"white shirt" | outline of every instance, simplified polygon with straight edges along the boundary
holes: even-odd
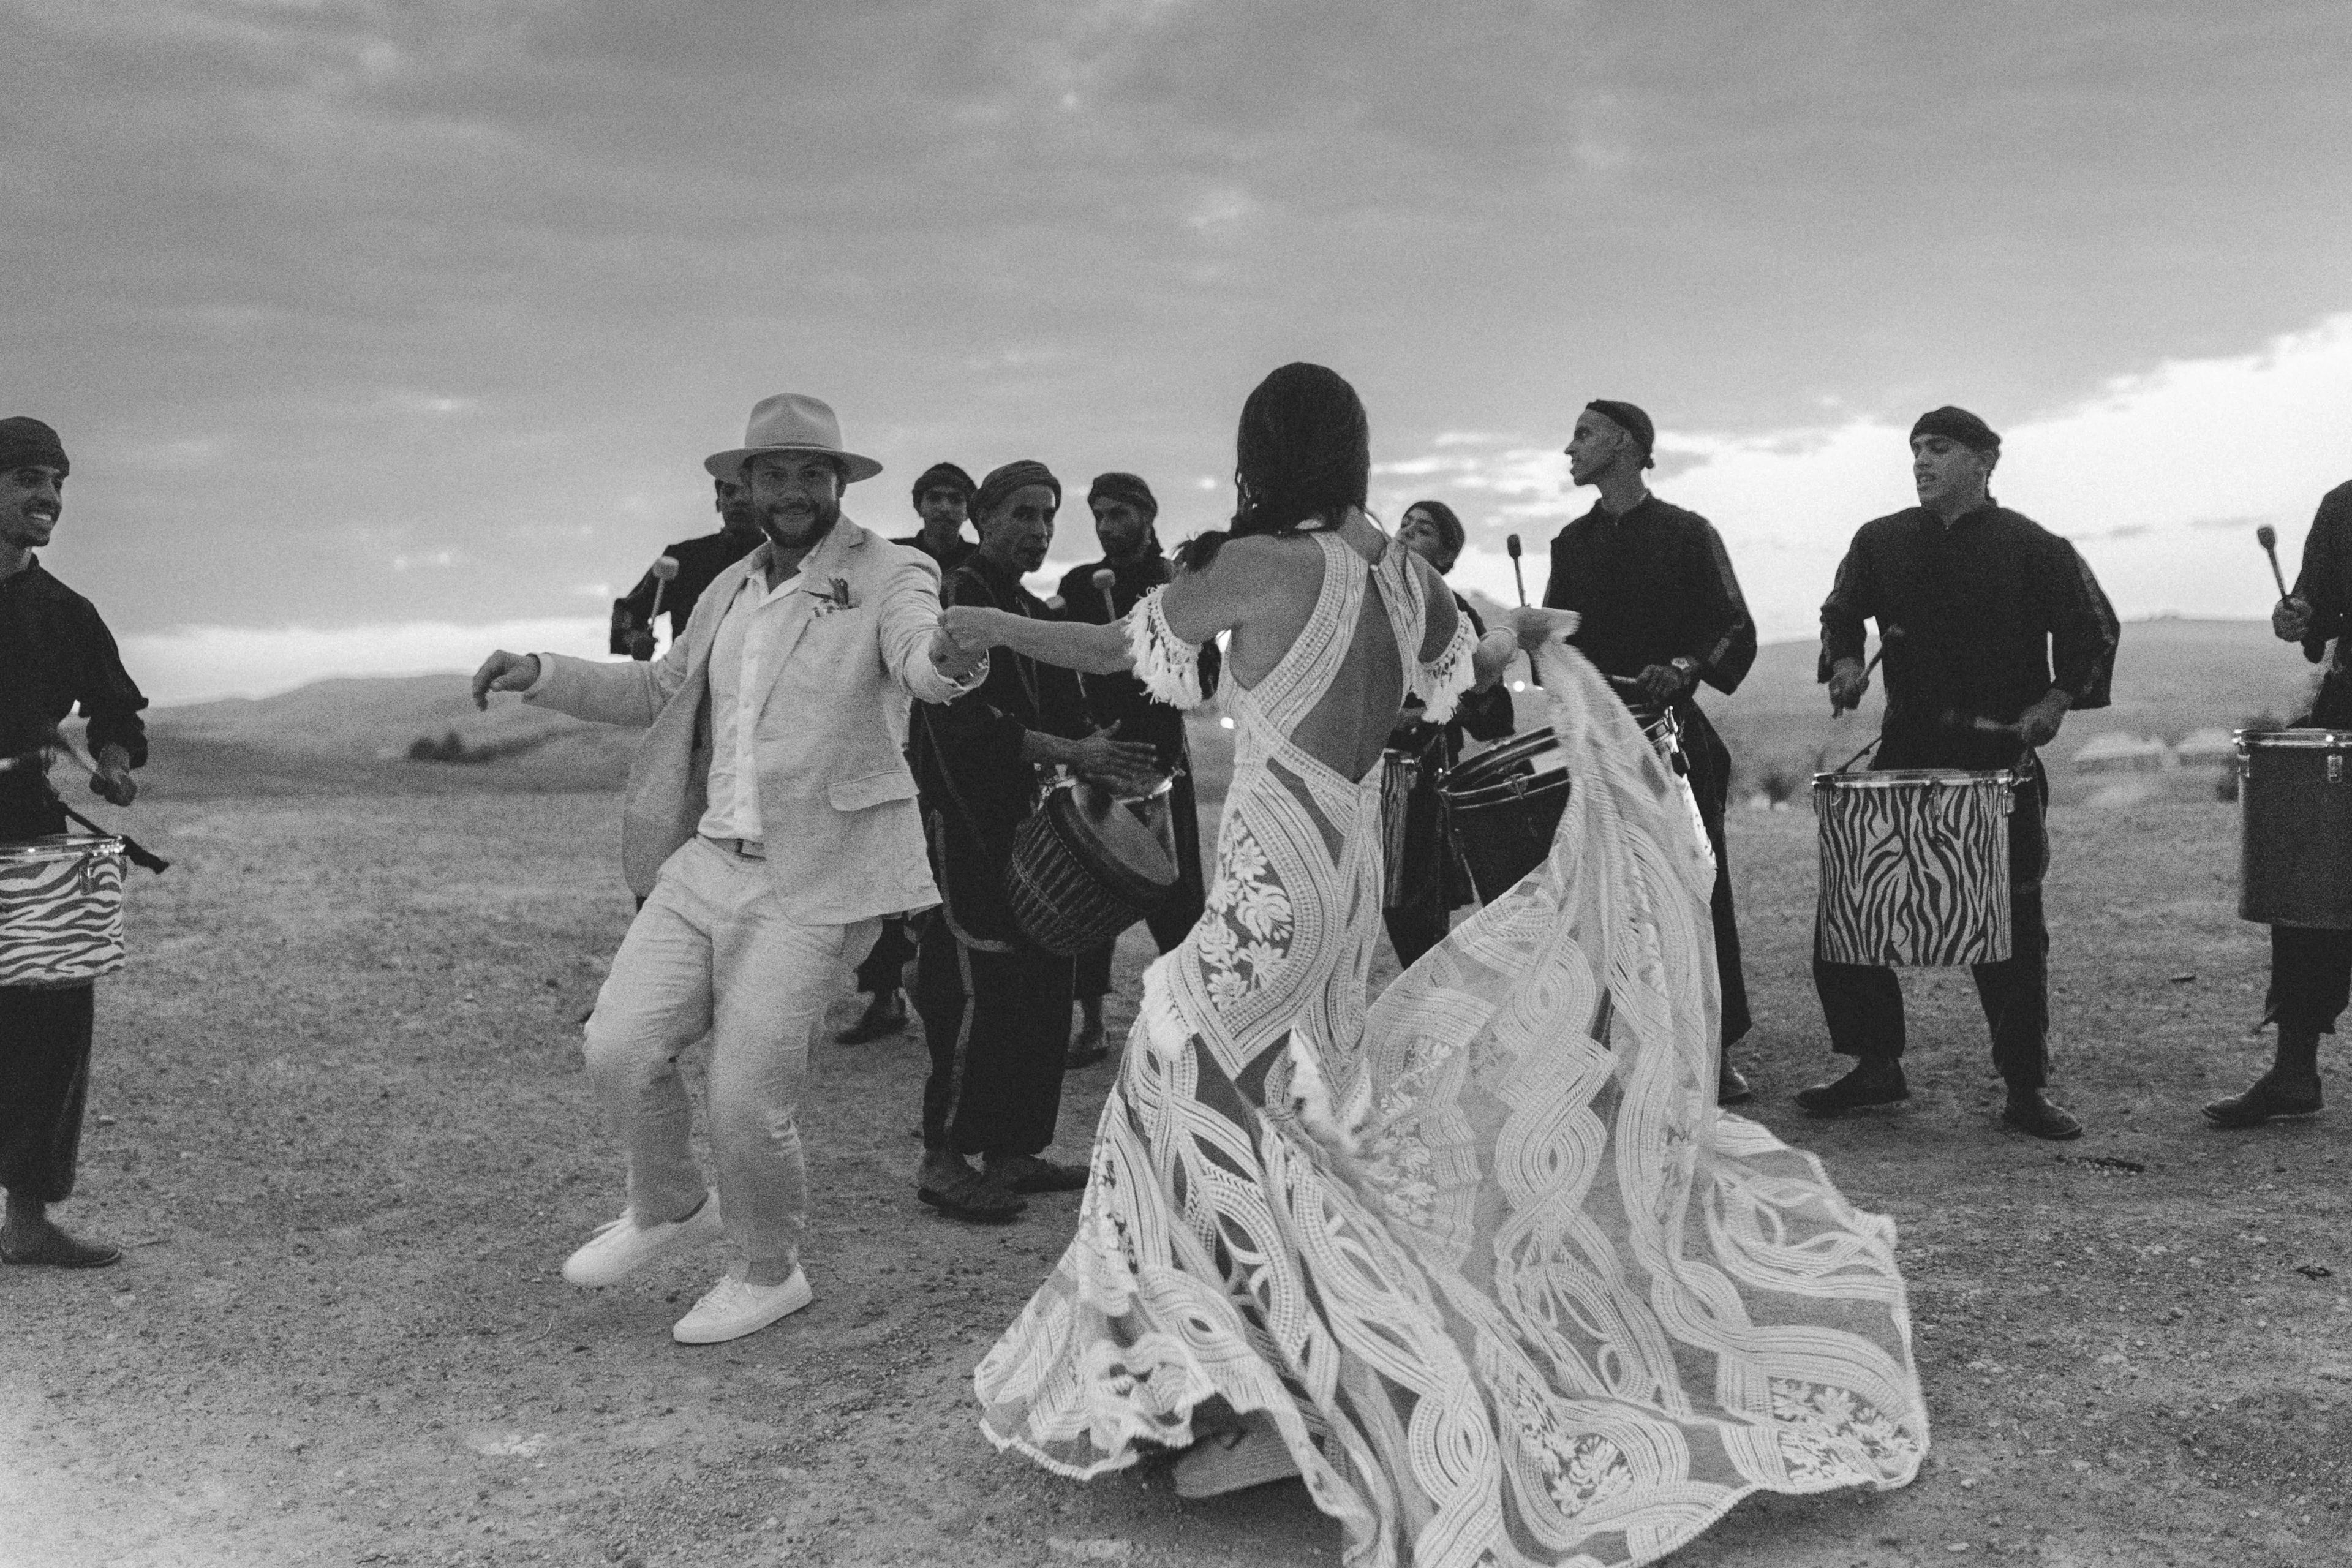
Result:
[[[761,561],[758,556],[729,604],[713,641],[708,669],[712,743],[706,808],[697,831],[708,837],[759,841],[763,837],[755,760],[755,737],[760,709],[774,673],[774,660],[788,601],[803,584],[798,572],[770,589]]]

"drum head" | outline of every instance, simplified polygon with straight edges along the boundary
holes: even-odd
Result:
[[[1174,886],[1178,877],[1169,811],[1171,795],[1167,790],[1141,801],[1120,801],[1098,786],[1080,779],[1068,789],[1055,791],[1047,807],[1055,812],[1056,823],[1102,875],[1142,903],[1154,902]]]

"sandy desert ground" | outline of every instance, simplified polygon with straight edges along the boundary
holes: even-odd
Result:
[[[1210,1504],[1181,1504],[1154,1467],[1081,1487],[992,1453],[974,1427],[968,1372],[1061,1246],[1076,1198],[1043,1199],[1013,1227],[973,1230],[934,1217],[912,1194],[920,1044],[823,1048],[806,1114],[820,1200],[809,1255],[815,1306],[772,1330],[722,1348],[679,1348],[667,1332],[713,1268],[698,1257],[602,1292],[569,1289],[556,1275],[565,1252],[617,1208],[617,1170],[583,1090],[575,1027],[629,912],[613,862],[617,796],[456,793],[142,802],[134,822],[181,865],[134,885],[132,963],[104,987],[82,1191],[62,1217],[131,1247],[125,1266],[97,1275],[0,1271],[0,1563],[10,1566],[357,1564],[1318,1564],[1337,1562],[1338,1537],[1294,1482]],[[1789,1096],[1828,1065],[1801,961],[1812,900],[1812,819],[1801,813],[1739,815],[1732,831],[1760,1025],[1742,1056],[1763,1091],[1757,1116],[1822,1156],[1853,1198],[1897,1216],[1936,1433],[1919,1483],[1899,1494],[1751,1500],[1674,1561],[1687,1565],[2327,1563],[2352,1561],[2352,1195],[2347,1111],[2250,1134],[2206,1131],[2192,1108],[2255,1070],[2264,946],[2234,915],[2233,815],[2211,803],[2106,811],[2061,811],[2053,888],[2059,1089],[2092,1131],[2063,1150],[2005,1133],[1965,976],[1914,977],[1916,1100],[1907,1110],[1821,1124],[1796,1114]],[[1060,1149],[1078,1154],[1110,1075],[1099,1067],[1070,1079]],[[1145,954],[1137,931],[1122,954],[1118,1027]],[[2340,1100],[2352,1094],[2352,1059],[2332,1041],[2323,1060]]]

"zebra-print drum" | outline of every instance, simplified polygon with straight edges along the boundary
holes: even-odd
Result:
[[[2012,954],[2009,831],[2016,779],[2011,773],[1949,770],[1888,771],[1817,773],[1813,782],[1821,844],[1817,955],[1829,963],[1879,966],[1943,967],[2003,961]]]
[[[1100,946],[1150,912],[1171,895],[1178,880],[1171,822],[1169,782],[1146,799],[1127,802],[1084,780],[1057,784],[1017,831],[1005,888],[1011,910],[1024,935],[1046,952],[1068,957]]]
[[[30,840],[0,843],[0,985],[40,987],[79,986],[121,968],[124,961],[123,843],[119,837],[57,835]]]
[[[2239,732],[2235,740],[2242,763],[2241,917],[2259,922],[2336,930],[2352,929],[2352,733],[2318,728]]]

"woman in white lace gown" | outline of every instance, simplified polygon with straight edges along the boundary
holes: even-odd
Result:
[[[1928,1443],[1891,1222],[1847,1205],[1814,1160],[1715,1105],[1717,999],[1707,904],[1712,870],[1672,778],[1592,668],[1554,637],[1536,655],[1573,786],[1549,858],[1366,1005],[1381,909],[1380,746],[1410,689],[1441,720],[1465,685],[1496,673],[1517,635],[1542,641],[1538,611],[1475,646],[1434,574],[1363,516],[1368,443],[1355,394],[1328,370],[1293,364],[1262,384],[1243,414],[1236,530],[1114,628],[1003,623],[951,611],[950,631],[1084,668],[1131,667],[1162,700],[1197,703],[1196,648],[1230,631],[1224,704],[1238,730],[1207,912],[1184,942],[1146,972],[1142,1008],[1099,1125],[1076,1237],[975,1376],[989,1437],[1076,1479],[1180,1449],[1179,1486],[1196,1494],[1295,1471],[1345,1532],[1349,1564],[1645,1563],[1691,1539],[1748,1493],[1906,1484]]]

